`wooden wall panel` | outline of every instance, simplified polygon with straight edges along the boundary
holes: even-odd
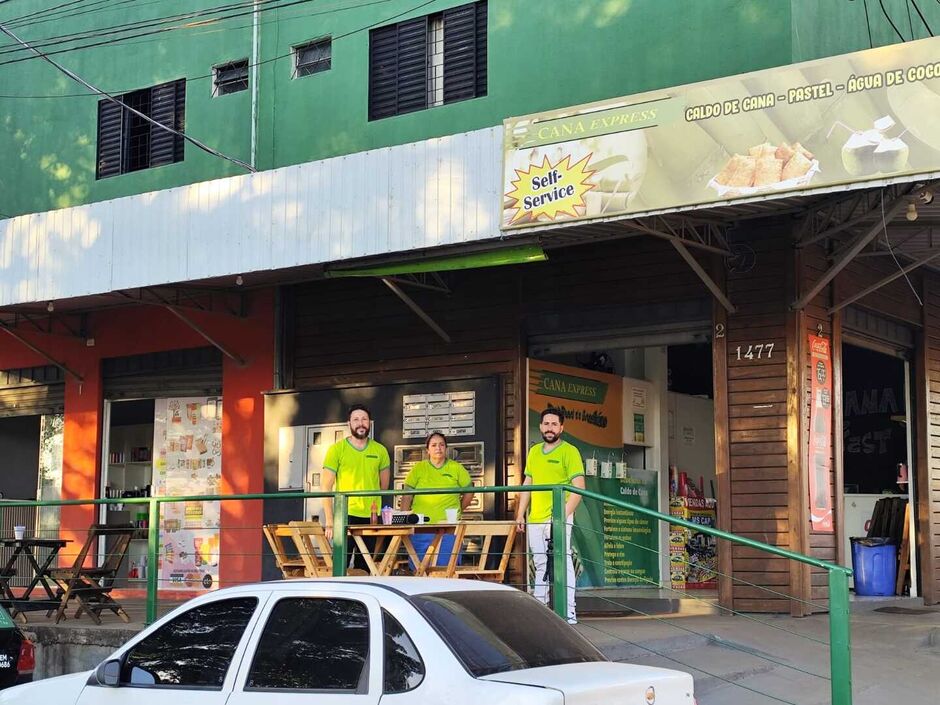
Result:
[[[842,492],[836,483],[836,444],[842,441],[835,433],[837,426],[833,417],[831,443],[829,485],[833,505],[835,530],[831,532],[815,532],[809,522],[809,504],[808,479],[810,471],[808,453],[811,406],[811,380],[814,373],[808,346],[808,336],[812,334],[821,335],[830,341],[830,354],[835,356],[832,322],[828,310],[833,302],[833,284],[829,283],[804,309],[801,318],[802,324],[800,332],[802,345],[801,414],[802,425],[807,431],[802,434],[800,446],[800,464],[806,481],[801,484],[801,507],[806,507],[803,531],[804,552],[822,560],[835,561],[837,548],[840,543],[842,517],[838,511],[840,504],[835,497]],[[816,245],[800,250],[800,290],[804,291],[813,285],[826,272],[830,265],[822,245]],[[818,576],[826,577],[826,572],[820,569],[802,567],[801,584],[802,599],[811,600],[820,606],[810,611],[819,611],[826,608],[828,597],[827,580],[823,579],[821,588],[812,587]],[[842,406],[834,401],[833,414]],[[842,388],[833,381],[833,392]],[[835,364],[831,368],[835,375]]]
[[[921,345],[915,360],[915,408],[919,416],[918,433],[918,461],[915,466],[917,503],[918,545],[921,572],[920,579],[925,604],[940,604],[940,276],[930,275],[924,285],[924,327]]]
[[[789,549],[792,523],[789,509],[787,447],[787,289],[784,274],[790,260],[789,228],[783,223],[755,223],[736,236],[755,249],[756,264],[749,272],[729,272],[727,279],[728,294],[738,310],[727,318],[728,447],[729,467],[726,482],[719,481],[729,499],[730,519],[728,527],[733,533]],[[736,545],[725,558],[725,570],[731,569],[736,577],[754,585],[736,581],[731,589],[733,607],[739,610],[759,612],[789,611],[788,601],[763,588],[787,595],[790,582],[788,560]],[[769,358],[763,350],[751,360],[747,356],[748,346],[773,343],[773,350]]]
[[[920,325],[922,320],[920,307],[907,281],[901,277],[859,300],[856,305],[911,324]],[[845,299],[876,283],[889,275],[897,273],[898,266],[888,253],[876,256],[857,256],[838,276],[839,299]],[[923,276],[921,270],[915,270],[908,275],[914,287],[920,292]]]
[[[341,279],[315,282],[295,287],[293,333],[293,368],[295,388],[306,389],[495,375],[502,379],[503,396],[505,476],[498,480],[512,484],[520,483],[525,438],[524,362],[526,317],[567,316],[576,318],[601,309],[624,325],[630,323],[628,305],[693,300],[708,292],[669,244],[652,238],[638,237],[611,242],[552,250],[546,263],[452,272],[445,275],[451,294],[402,287],[453,339],[447,344],[377,279]]]

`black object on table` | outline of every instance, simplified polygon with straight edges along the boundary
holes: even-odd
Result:
[[[8,538],[0,542],[5,547],[13,547],[14,551],[0,573],[0,603],[10,607],[12,617],[28,611],[48,611],[56,608],[61,600],[54,591],[55,583],[50,584],[49,569],[60,551],[70,541],[62,539],[48,539],[27,537],[22,539]],[[15,565],[19,555],[25,555],[34,572],[34,577],[20,598],[14,595],[9,585],[10,579],[16,575]],[[31,593],[41,585],[49,599],[30,600]],[[41,565],[34,554],[34,548],[45,548],[50,550]]]

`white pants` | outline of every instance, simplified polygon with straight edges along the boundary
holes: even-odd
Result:
[[[551,536],[551,523],[534,523],[527,526],[528,547],[533,559],[535,575],[534,580],[533,596],[544,604],[549,605],[549,584],[545,579],[546,569],[550,558],[548,554],[548,543]],[[571,535],[572,529],[572,518],[566,522],[567,576],[567,619],[576,619],[575,604],[576,579],[572,555]]]

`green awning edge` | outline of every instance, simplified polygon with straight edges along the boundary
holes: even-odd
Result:
[[[326,278],[363,277],[378,277],[492,267],[543,261],[549,258],[539,245],[525,245],[516,247],[458,255],[397,263],[377,267],[356,269],[332,269],[325,272]]]

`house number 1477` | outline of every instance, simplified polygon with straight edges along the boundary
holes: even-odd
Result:
[[[767,343],[765,344],[748,345],[745,352],[742,346],[737,346],[736,350],[737,356],[737,360],[751,360],[767,358],[771,360],[774,347],[774,343]]]

